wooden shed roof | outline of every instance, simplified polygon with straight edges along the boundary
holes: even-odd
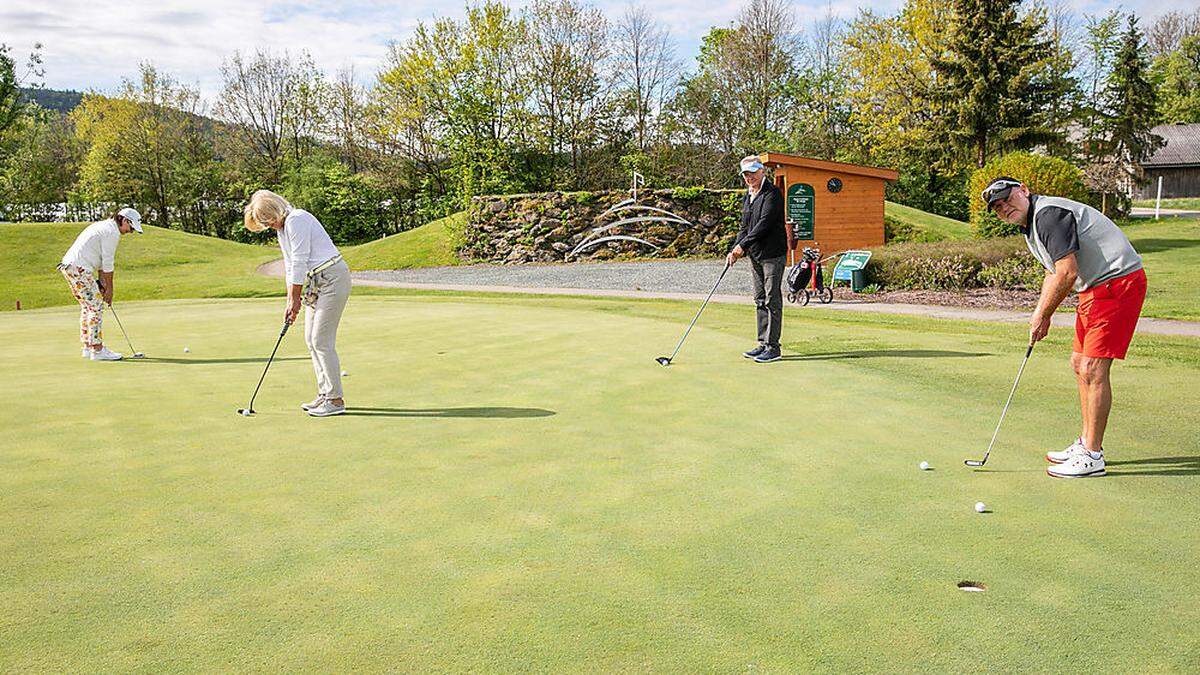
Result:
[[[858,175],[886,180],[896,180],[900,174],[896,170],[831,161],[780,153],[768,152],[760,155],[761,161],[766,165],[798,166],[838,173]]]

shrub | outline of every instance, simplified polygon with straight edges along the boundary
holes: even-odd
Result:
[[[287,174],[280,192],[298,208],[307,210],[319,219],[335,243],[356,243],[376,239],[392,230],[390,217],[385,204],[385,197],[361,174],[353,174],[346,165],[332,158],[315,158]]]
[[[1020,288],[1037,285],[1040,278],[1040,266],[1034,261],[1021,237],[923,243],[902,243],[875,250],[866,270],[867,282],[888,290],[959,290],[985,287],[1002,288]]]
[[[1003,175],[1010,176],[1025,183],[1033,193],[1057,196],[1084,202],[1088,201],[1088,194],[1084,185],[1082,171],[1062,159],[1023,152],[1013,152],[995,158],[973,173],[967,187],[970,206],[970,221],[982,237],[996,237],[1017,234],[1018,227],[1001,221],[989,211],[981,198],[981,192],[992,178]]]

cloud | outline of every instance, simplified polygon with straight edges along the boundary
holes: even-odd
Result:
[[[220,89],[220,65],[237,50],[248,52],[258,48],[276,51],[309,51],[319,66],[330,73],[352,64],[363,79],[369,79],[383,65],[389,41],[408,38],[417,23],[444,16],[461,18],[467,1],[448,3],[437,0],[130,0],[117,3],[90,0],[58,0],[49,8],[0,10],[0,36],[18,55],[29,51],[35,42],[43,43],[47,87],[111,91],[124,79],[135,78],[140,62],[150,62],[184,82],[195,84],[210,101]],[[736,17],[744,0],[638,0],[668,28],[677,45],[677,56],[689,66],[698,52],[701,37],[713,26],[729,25]],[[903,0],[796,0],[793,5],[801,25],[806,26],[829,11],[842,18],[852,18],[861,7],[893,12]],[[1168,3],[1146,0],[1124,0],[1123,6],[1152,17],[1166,11]],[[1098,12],[1118,6],[1116,0],[1064,0],[1080,11]],[[629,5],[628,0],[601,0],[596,3],[610,19],[617,19]],[[516,10],[527,5],[525,0],[508,3]]]

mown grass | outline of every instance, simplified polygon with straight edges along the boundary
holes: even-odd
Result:
[[[353,270],[380,270],[453,265],[462,263],[454,252],[462,237],[462,231],[466,221],[466,212],[460,212],[408,231],[402,232],[380,240],[342,249],[344,256]]]
[[[885,219],[893,221],[893,229],[906,233],[905,240],[918,241],[937,241],[970,239],[973,235],[973,230],[970,224],[889,201],[885,205]]]
[[[961,459],[981,455],[1024,349],[1025,327],[787,309],[782,362],[758,367],[738,355],[753,342],[753,307],[711,305],[670,369],[651,360],[670,350],[695,310],[694,302],[414,294],[388,298],[352,297],[338,339],[352,416],[323,420],[304,418],[295,405],[311,396],[313,375],[299,335],[288,334],[249,419],[239,416],[277,333],[277,300],[201,300],[130,303],[122,317],[150,359],[105,365],[78,359],[73,309],[57,308],[0,316],[0,367],[19,387],[20,402],[0,416],[0,671],[356,671],[1195,672],[1200,652],[1200,550],[1196,545],[1200,358],[1195,340],[1141,335],[1116,371],[1117,399],[1107,441],[1110,477],[1066,483],[1045,477],[1041,453],[1064,446],[1077,432],[1076,388],[1066,362],[1072,331],[1055,328],[1031,359],[986,472],[965,470]],[[986,594],[963,594],[954,584],[966,579],[986,584]],[[1086,627],[1087,640],[1064,639],[1065,626]]]
[[[1200,198],[1171,198],[1162,200],[1161,207],[1168,209],[1191,210],[1200,210]],[[1133,205],[1139,207],[1154,208],[1156,203],[1155,199],[1147,199],[1145,200],[1134,200]]]

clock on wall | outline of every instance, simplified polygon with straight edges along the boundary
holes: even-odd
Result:
[[[832,193],[836,193],[841,191],[843,184],[840,178],[835,177],[829,179],[827,183],[827,189]]]

